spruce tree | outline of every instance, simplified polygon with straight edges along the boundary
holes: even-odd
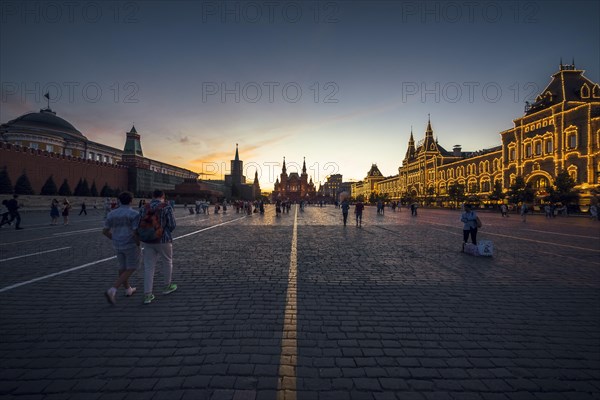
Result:
[[[112,190],[108,184],[106,182],[105,184],[101,190],[101,191],[100,195],[103,197],[111,197],[112,195]]]
[[[79,195],[87,197],[90,196],[90,190],[89,185],[86,178],[84,178],[81,187],[81,194]]]
[[[80,178],[73,193],[74,196],[82,196],[81,191],[82,193],[82,178]]]
[[[35,194],[32,187],[30,182],[25,172],[23,172],[23,173],[17,180],[14,191],[16,193],[14,194],[31,195]]]
[[[65,178],[60,188],[59,189],[59,195],[62,196],[71,196],[72,194],[70,187],[66,178]]]
[[[12,183],[8,174],[6,166],[4,166],[2,170],[0,172],[0,194],[12,194],[13,192],[13,188]]]
[[[97,189],[95,181],[94,180],[90,189],[90,195],[93,197],[98,197],[99,194]]]
[[[58,190],[51,174],[50,176],[47,180],[43,186],[41,190],[41,195],[48,195],[52,196],[58,194]]]

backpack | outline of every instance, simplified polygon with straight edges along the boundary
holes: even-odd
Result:
[[[161,219],[162,211],[166,206],[166,204],[162,203],[153,208],[148,203],[144,207],[144,212],[140,220],[138,228],[138,235],[141,241],[147,243],[159,243],[164,233],[164,228],[161,224]]]

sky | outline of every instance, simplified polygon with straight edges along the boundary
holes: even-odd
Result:
[[[228,171],[237,143],[248,179],[258,170],[262,190],[272,190],[284,156],[289,172],[299,169],[305,156],[308,172],[318,187],[332,173],[342,173],[344,181],[362,180],[374,162],[385,176],[396,175],[404,157],[411,129],[417,142],[423,138],[429,117],[439,144],[448,150],[459,143],[466,152],[500,145],[500,132],[510,128],[513,120],[523,115],[525,101],[533,101],[559,69],[560,60],[584,70],[587,78],[600,83],[600,1],[211,1],[0,1],[0,124],[46,106],[45,92],[50,93],[50,107],[91,140],[123,149],[126,133],[135,123],[145,156],[198,172],[205,179],[221,179]]]

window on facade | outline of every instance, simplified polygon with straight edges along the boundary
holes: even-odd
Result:
[[[541,142],[537,142],[535,145],[535,154],[537,155],[541,155],[542,151],[542,146]]]
[[[93,160],[94,158],[94,153],[90,153],[92,152],[88,153],[88,159]]]
[[[104,156],[104,162],[107,163],[109,162],[109,157],[108,156]]]
[[[71,156],[72,154],[72,150],[70,149],[65,149],[64,154],[67,156]]]
[[[516,158],[516,151],[513,147],[513,149],[510,149],[510,153],[509,160],[514,161]]]
[[[102,155],[98,154],[96,156],[96,160],[99,161],[101,161],[102,157]]]
[[[485,192],[489,192],[490,190],[490,182],[488,181],[484,181],[486,182],[482,182],[482,191]]]
[[[575,169],[570,169],[568,172],[572,179],[576,182],[578,182],[577,175],[577,170]]]
[[[568,137],[568,144],[569,148],[573,149],[577,147],[577,138],[575,134],[570,134]]]
[[[55,151],[54,150],[54,146],[52,145],[46,145],[46,151],[51,152]]]
[[[532,153],[532,149],[531,144],[527,144],[525,148],[525,151],[526,157],[531,157]]]
[[[553,144],[551,140],[548,140],[546,143],[546,153],[548,154],[552,153],[553,149]]]
[[[33,149],[38,149],[39,147],[38,143],[30,143],[30,148]]]

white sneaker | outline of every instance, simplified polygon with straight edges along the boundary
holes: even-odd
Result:
[[[114,305],[116,302],[116,289],[111,287],[105,293],[106,298],[109,303]]]
[[[129,297],[133,295],[136,291],[137,289],[135,287],[131,287],[126,289],[126,296]]]

